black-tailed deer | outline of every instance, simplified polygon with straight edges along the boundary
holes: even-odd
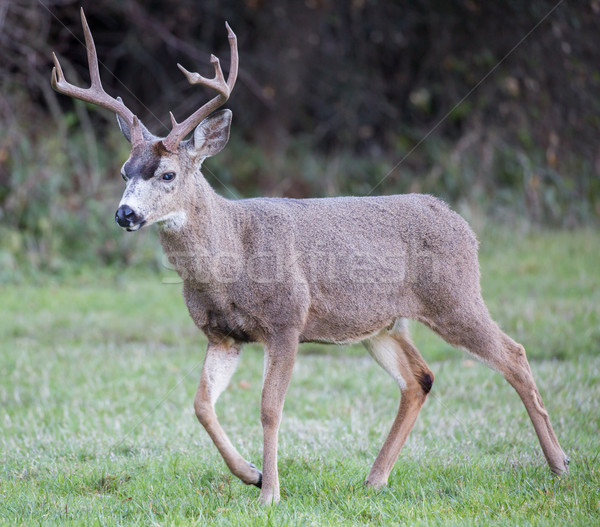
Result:
[[[228,141],[232,113],[228,110],[212,113],[226,102],[235,83],[238,69],[237,38],[227,25],[232,58],[226,82],[217,58],[211,57],[216,76],[209,80],[180,66],[190,83],[213,87],[219,94],[180,124],[172,117],[173,128],[165,139],[152,135],[122,102],[107,95],[102,88],[94,43],[82,11],[92,87],[84,90],[68,83],[55,56],[51,84],[57,91],[114,111],[125,137],[132,143],[131,154],[121,170],[127,185],[115,221],[130,232],[158,222],[163,249],[182,278],[185,301],[192,319],[208,338],[208,349],[194,403],[196,414],[232,472],[245,483],[261,487],[260,500],[265,504],[280,500],[277,464],[277,441],[285,394],[291,377],[299,342],[351,343],[363,341],[372,357],[395,379],[401,390],[401,403],[390,432],[365,482],[376,488],[386,484],[388,476],[432,386],[434,376],[409,337],[405,319],[413,319],[426,324],[450,344],[465,349],[502,374],[518,393],[528,412],[551,470],[560,475],[567,469],[567,459],[556,438],[521,345],[503,333],[490,316],[481,296],[476,238],[466,222],[439,200],[425,195],[315,199],[254,199],[230,201],[216,194],[200,173],[203,160],[218,153]],[[264,432],[263,473],[239,454],[220,426],[213,406],[235,372],[243,343],[260,341],[265,347],[264,378],[260,414]]]

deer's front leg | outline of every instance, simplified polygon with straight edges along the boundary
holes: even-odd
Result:
[[[242,457],[232,444],[218,421],[214,407],[218,398],[228,385],[237,367],[241,349],[230,340],[228,342],[222,342],[217,344],[209,343],[203,367],[200,383],[195,397],[194,406],[197,418],[204,427],[222,456],[231,472],[247,484],[252,484],[261,487],[262,473]]]
[[[298,333],[291,332],[284,336],[280,336],[265,346],[265,360],[264,379],[261,403],[261,420],[264,435],[263,458],[263,477],[260,500],[264,504],[273,504],[279,502],[280,496],[277,463],[277,454],[278,432],[282,416],[285,395],[291,378],[298,346]]]

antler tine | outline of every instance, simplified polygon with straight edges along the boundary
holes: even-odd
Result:
[[[176,65],[184,74],[190,84],[198,84],[206,86],[217,91],[218,95],[209,101],[182,122],[178,124],[171,112],[172,130],[162,142],[167,150],[175,152],[179,143],[190,132],[205,118],[227,101],[236,82],[239,62],[237,44],[237,37],[227,22],[226,24],[230,46],[230,67],[227,82],[224,77],[219,60],[216,56],[211,55],[211,62],[215,71],[215,76],[212,80],[197,73],[189,71],[179,64]]]
[[[99,71],[99,67],[97,57],[96,47],[84,13],[83,7],[81,7],[80,11],[86,46],[91,85],[93,87],[101,89],[103,92]]]
[[[211,55],[211,64],[213,64],[215,71],[215,77],[211,79],[202,76],[198,73],[194,72],[190,72],[178,63],[177,66],[184,74],[190,84],[202,84],[215,90],[225,97],[229,97],[230,89],[225,79],[221,68],[219,59],[215,55]]]
[[[116,99],[108,95],[103,89],[100,77],[97,55],[95,44],[84,14],[83,8],[81,8],[81,16],[86,45],[91,84],[90,88],[81,88],[66,81],[64,74],[57,57],[53,52],[54,67],[52,71],[51,82],[52,87],[58,92],[83,101],[88,102],[107,109],[121,116],[131,128],[133,145],[144,141],[140,122],[135,115],[125,105],[120,98]]]
[[[230,92],[232,91],[237,79],[239,63],[239,58],[237,48],[237,37],[227,22],[225,23],[228,33],[228,38],[230,42],[231,55],[230,62],[230,68],[227,82]]]

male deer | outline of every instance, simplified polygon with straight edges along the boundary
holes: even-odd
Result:
[[[277,463],[277,440],[286,390],[290,381],[299,342],[349,343],[362,341],[377,363],[395,379],[401,391],[400,405],[393,426],[365,481],[376,489],[386,484],[391,470],[431,388],[434,376],[410,338],[405,319],[423,322],[450,344],[467,350],[506,378],[521,398],[530,417],[550,469],[559,476],[567,470],[568,461],[557,440],[531,372],[523,347],[501,331],[489,314],[481,295],[476,238],[465,221],[440,200],[423,194],[295,200],[265,198],[230,201],[216,194],[200,172],[203,160],[220,152],[228,140],[232,113],[228,110],[212,113],[227,101],[237,77],[238,57],[236,36],[227,25],[232,58],[226,82],[217,58],[211,57],[216,76],[209,80],[178,65],[190,83],[214,88],[219,94],[179,124],[171,113],[172,131],[164,138],[155,137],[121,101],[108,95],[102,88],[94,42],[81,10],[92,85],[86,90],[67,83],[55,55],[51,86],[59,92],[115,111],[122,132],[131,143],[131,154],[121,170],[127,184],[116,214],[117,224],[131,232],[158,222],[162,247],[183,280],[183,294],[192,319],[208,338],[208,346],[194,405],[196,414],[231,471],[245,483],[260,487],[260,502],[270,504],[280,499]],[[264,376],[260,415],[264,433],[263,473],[239,454],[219,424],[214,406],[236,369],[243,343],[260,341],[265,347]]]

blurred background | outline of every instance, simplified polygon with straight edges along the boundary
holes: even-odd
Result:
[[[133,0],[70,1],[0,0],[0,280],[13,280],[35,271],[66,272],[75,267],[131,264],[161,266],[154,232],[125,236],[112,219],[124,186],[118,172],[129,151],[112,114],[56,93],[50,88],[51,52],[57,52],[69,81],[87,87],[89,80],[78,7],[83,6],[95,39],[105,88],[113,96],[119,95],[155,134],[167,135],[170,109],[180,121],[212,95],[201,87],[190,88],[175,63],[212,77],[208,54],[216,53],[227,72],[229,52],[224,21],[230,22],[238,37],[241,65],[238,83],[227,106],[234,112],[233,134],[227,149],[206,164],[205,177],[226,197],[276,196],[303,197],[429,192],[448,201],[472,222],[484,217],[499,223],[568,228],[597,225],[600,218],[600,1],[522,1],[488,2],[472,0],[393,2],[353,1],[183,0],[144,2]]]

